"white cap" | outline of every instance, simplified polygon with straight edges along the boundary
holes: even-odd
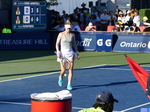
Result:
[[[67,28],[71,28],[71,25],[67,24],[69,25],[65,25],[66,30]]]
[[[89,26],[93,25],[92,22],[89,22],[88,26],[89,24]]]
[[[91,22],[88,24],[89,28],[92,28],[93,26],[92,22]]]
[[[128,9],[127,14],[131,13],[130,9],[129,11]]]

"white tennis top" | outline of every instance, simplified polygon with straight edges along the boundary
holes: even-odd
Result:
[[[72,34],[70,32],[70,36],[71,37],[67,38],[64,33],[63,34],[63,35],[61,39],[61,49],[68,49],[72,48],[73,38]]]

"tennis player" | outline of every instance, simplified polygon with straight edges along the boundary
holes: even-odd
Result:
[[[68,79],[68,83],[67,88],[68,90],[72,90],[73,89],[71,85],[72,81],[73,73],[74,61],[77,55],[77,58],[79,61],[80,57],[77,46],[76,47],[75,35],[69,31],[71,31],[71,25],[70,21],[67,20],[66,24],[65,25],[65,31],[59,33],[59,34],[56,41],[56,47],[57,57],[57,61],[60,62],[60,69],[61,69],[59,78],[58,83],[59,86],[62,86],[63,84],[63,77],[65,73],[66,70],[61,61],[61,58],[67,58],[70,62],[70,66],[68,72],[69,70]],[[76,52],[76,56],[75,54]]]

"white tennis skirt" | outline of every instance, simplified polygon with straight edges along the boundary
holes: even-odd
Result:
[[[70,49],[61,49],[60,54],[62,59],[63,58],[67,58],[69,60],[77,58],[75,56],[75,54],[72,48]],[[56,59],[58,60],[56,61],[61,62],[61,59],[59,58]]]

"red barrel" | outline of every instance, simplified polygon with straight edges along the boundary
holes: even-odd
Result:
[[[32,99],[31,102],[31,112],[72,112],[72,99],[58,100],[52,100],[50,101],[51,100],[48,101],[44,100],[46,101],[42,101],[38,100],[40,101]]]
[[[54,97],[53,96],[55,97],[55,98],[52,98],[50,99],[45,97],[41,98],[43,97],[39,98],[41,97],[37,97],[36,98],[37,94],[32,94],[31,97],[31,112],[72,112],[72,96],[69,92],[65,90],[66,91],[57,92],[57,95],[55,96],[55,92],[54,95],[50,93],[49,97],[50,96]],[[56,97],[57,96],[58,96],[58,99],[56,99]],[[46,94],[47,96],[48,94],[48,93]],[[67,94],[67,95],[65,94],[66,92]],[[61,95],[61,99],[60,97]],[[67,96],[68,95],[70,96]]]

